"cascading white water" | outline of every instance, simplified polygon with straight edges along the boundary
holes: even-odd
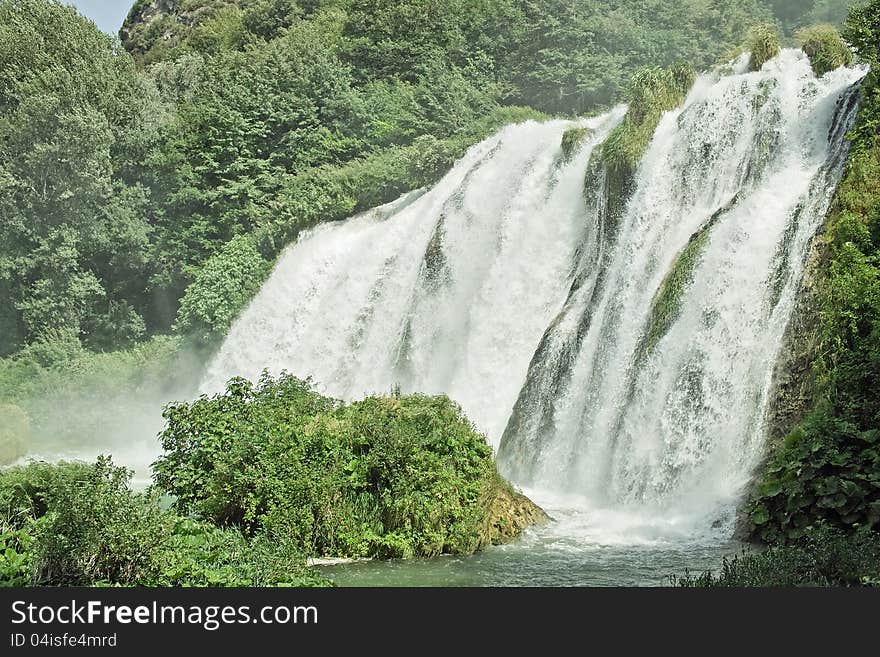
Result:
[[[803,53],[788,49],[758,72],[732,75],[701,75],[683,107],[664,116],[639,168],[634,192],[612,238],[604,227],[596,193],[602,168],[589,166],[594,149],[622,119],[623,108],[581,123],[558,121],[511,126],[472,149],[437,186],[347,221],[310,230],[285,252],[268,282],[236,323],[210,367],[202,390],[217,393],[231,375],[256,378],[264,368],[312,378],[322,392],[347,400],[392,390],[445,393],[457,401],[499,452],[499,465],[516,483],[576,498],[574,504],[589,511],[591,524],[620,524],[620,517],[704,526],[729,512],[762,452],[762,420],[770,388],[772,369],[800,280],[808,246],[825,213],[839,174],[846,122],[853,108],[841,108],[863,71],[842,68],[816,80]],[[681,269],[684,251],[692,261],[662,331],[655,331],[659,292],[672,271]],[[588,138],[568,160],[561,153],[562,134],[578,124],[589,128]]]
[[[603,117],[576,124],[562,121],[513,125],[473,148],[437,186],[423,194],[415,194],[345,222],[320,226],[301,237],[282,257],[272,277],[238,321],[210,367],[204,390],[219,391],[231,374],[255,378],[263,368],[312,377],[321,391],[344,400],[393,390],[445,393],[460,403],[468,416],[497,446],[540,338],[564,301],[576,248],[584,235],[583,173],[592,150],[622,118],[623,108]],[[560,142],[565,129],[581,124],[593,133],[568,161],[561,155]]]
[[[545,337],[542,351],[532,364],[530,378],[546,380],[544,361],[555,363],[553,394],[545,394],[539,385],[527,384],[503,440],[500,463],[511,476],[532,486],[578,493],[591,508],[627,513],[632,524],[664,522],[689,527],[720,521],[728,533],[735,503],[762,454],[763,419],[774,364],[800,280],[808,246],[825,214],[840,172],[842,137],[852,108],[840,102],[863,72],[841,69],[817,81],[803,53],[788,49],[758,72],[700,78],[682,108],[664,116],[637,173],[636,189],[620,221],[619,236],[587,294],[581,287]],[[672,323],[646,348],[664,280],[684,263],[680,260],[691,242],[692,270],[681,288]],[[553,355],[559,349],[568,353],[562,373]]]

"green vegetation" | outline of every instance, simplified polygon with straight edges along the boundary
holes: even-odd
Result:
[[[663,114],[682,104],[695,79],[695,72],[689,65],[677,64],[665,69],[653,67],[639,70],[632,76],[625,96],[629,108],[626,116],[619,126],[614,129],[602,145],[594,154],[591,170],[600,165],[605,168],[607,215],[612,228],[616,225],[619,217],[633,190],[636,171]]]
[[[71,449],[90,449],[97,454],[115,444],[128,444],[153,437],[159,430],[158,411],[168,399],[191,394],[199,376],[201,357],[181,348],[181,339],[159,335],[151,340],[128,349],[105,353],[93,353],[83,348],[74,334],[61,332],[34,342],[15,356],[0,360],[0,408],[12,406],[26,417],[30,428],[24,433],[16,431],[18,445],[28,453],[67,452]]]
[[[151,209],[148,182],[138,163],[150,159],[161,141],[159,127],[168,111],[152,87],[137,70],[131,58],[107,36],[76,14],[73,8],[50,2],[3,0],[0,7],[0,217],[0,357],[40,338],[45,331],[72,330],[92,349],[130,345],[148,331],[140,308],[149,305]]]
[[[227,243],[216,255],[211,257],[200,270],[182,300],[178,315],[177,328],[185,334],[194,336],[206,343],[225,335],[240,310],[259,289],[270,269],[270,263],[262,256],[251,236],[238,236]]]
[[[186,389],[191,357],[198,365],[258,289],[280,251],[304,229],[366,209],[437,180],[466,149],[504,124],[555,114],[576,115],[626,100],[631,111],[595,156],[606,172],[608,215],[613,224],[631,191],[635,170],[663,113],[681,104],[697,70],[712,65],[748,39],[752,68],[760,68],[795,30],[818,75],[850,60],[848,49],[827,24],[841,22],[845,0],[643,0],[484,0],[137,0],[117,42],[58,0],[0,0],[0,464],[14,461],[35,444],[100,442],[143,423],[159,404]],[[127,473],[102,460],[93,465],[36,465],[0,472],[0,582],[38,584],[247,584],[320,583],[304,567],[306,555],[397,556],[467,553],[513,536],[542,515],[498,478],[485,443],[448,399],[423,397],[375,398],[347,406],[317,395],[302,382],[285,377],[251,386],[234,381],[227,394],[169,407],[157,482],[176,497],[176,512],[163,510],[153,493],[131,493]],[[750,508],[755,533],[772,542],[801,541],[820,520],[848,531],[878,525],[878,374],[880,370],[880,94],[876,70],[866,80],[850,163],[829,219],[819,280],[822,322],[814,372],[816,396],[811,412],[775,453]],[[680,256],[654,304],[651,344],[663,336],[708,233],[700,232]],[[880,67],[880,5],[874,0],[852,9],[844,37],[862,61]],[[571,130],[562,144],[568,158],[586,133]]]
[[[875,533],[863,530],[852,537],[836,530],[820,527],[806,532],[798,541],[790,545],[769,548],[762,552],[746,552],[723,561],[720,572],[706,571],[698,575],[687,573],[682,577],[671,577],[671,584],[683,587],[781,587],[804,586],[880,586],[880,537]]]
[[[750,52],[749,69],[754,72],[761,69],[765,63],[778,55],[780,51],[780,42],[781,38],[777,27],[773,23],[757,24],[750,29],[746,38],[746,49]]]
[[[852,52],[836,28],[832,25],[815,25],[801,29],[795,34],[798,44],[810,59],[813,70],[817,76],[821,76],[830,71],[851,64],[853,60]]]
[[[582,145],[589,137],[592,131],[588,128],[585,127],[581,128],[572,128],[566,131],[563,135],[561,143],[563,159],[567,161],[571,159]]]
[[[246,303],[278,252],[304,228],[343,217],[435,181],[464,150],[508,121],[542,117],[544,112],[574,114],[609,105],[624,96],[625,80],[641,69],[685,61],[698,68],[709,66],[740,43],[749,25],[773,19],[768,5],[758,0],[617,3],[607,0],[572,3],[561,0],[452,0],[437,10],[435,0],[185,0],[136,2],[121,32],[123,48],[58,0],[0,0],[0,214],[0,357],[10,355],[58,330],[74,334],[89,351],[112,351],[176,329],[210,345]],[[618,145],[622,159],[636,158],[649,134],[650,121],[641,119]],[[796,23],[820,7],[844,2],[801,3],[801,11],[770,3]],[[232,259],[245,284],[233,288],[219,270]],[[663,88],[650,85],[660,69],[635,74],[647,97]]]
[[[488,445],[447,398],[411,397],[372,398],[346,406],[313,392],[307,383],[285,375],[276,380],[265,376],[257,386],[233,379],[226,394],[168,407],[163,445],[168,451],[155,465],[157,486],[139,493],[128,487],[132,473],[102,457],[95,463],[33,463],[0,471],[0,585],[129,586],[305,586],[329,584],[306,566],[307,557],[317,555],[391,557],[432,556],[444,553],[469,554],[488,545],[513,539],[526,527],[547,518],[540,509],[515,491],[497,475]],[[25,422],[20,409],[3,406],[6,417]],[[172,510],[160,501],[165,493],[174,494]]]
[[[880,41],[880,1],[873,0],[852,10],[844,35],[856,49],[861,59],[874,68],[863,83],[858,120],[850,136],[852,148],[845,175],[836,193],[820,247],[822,258],[815,281],[819,302],[820,319],[816,328],[810,388],[815,392],[803,419],[773,453],[748,508],[754,536],[774,544],[800,539],[810,527],[822,522],[841,529],[880,528],[880,379],[880,77],[880,53],[876,44]]]
[[[30,422],[28,417],[20,407],[10,404],[0,404],[0,466],[9,464],[24,456],[30,443]]]
[[[678,317],[682,295],[693,280],[693,274],[711,234],[711,228],[715,222],[710,221],[692,236],[675,260],[670,270],[662,282],[651,304],[649,325],[646,332],[643,349],[645,354],[650,354]]]
[[[37,463],[0,472],[0,586],[50,585],[55,586],[231,586],[328,585],[305,566],[305,556],[280,540],[269,541],[262,537],[248,538],[235,529],[223,529],[188,519],[161,508],[154,493],[133,493],[127,484],[132,473],[102,458],[93,464],[63,463],[56,465]]]
[[[241,526],[249,533],[260,532],[282,538],[307,554],[318,556],[387,557],[435,556],[442,553],[469,554],[514,535],[543,516],[539,509],[510,489],[497,474],[488,445],[449,399],[417,396],[366,399],[346,406],[313,392],[307,383],[286,375],[275,380],[265,374],[257,386],[241,379],[231,381],[226,394],[170,406],[166,409],[167,427],[161,437],[166,454],[155,465],[157,485],[175,497],[175,509],[222,526]]]
[[[658,124],[664,113],[681,105],[694,82],[696,72],[688,65],[680,64],[666,69],[648,68],[637,71],[631,79],[625,95],[629,109],[623,122],[611,134],[601,148],[601,157],[603,162],[615,176],[626,177],[632,176],[651,140]]]

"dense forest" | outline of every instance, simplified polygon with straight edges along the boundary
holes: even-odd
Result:
[[[684,78],[674,78],[675,94],[665,102],[639,84],[721,65],[746,50],[772,57],[782,44],[803,46],[818,74],[851,60],[880,67],[880,4],[829,0],[137,0],[117,37],[107,35],[60,0],[0,0],[0,464],[20,456],[11,446],[33,430],[56,431],[48,417],[74,387],[105,403],[120,391],[165,385],[185,352],[202,363],[267,276],[281,250],[318,222],[340,220],[434,182],[470,147],[505,124],[532,118],[587,116],[641,96],[654,111],[643,127],[629,117],[617,137],[633,133],[634,168],[662,112],[682,101]],[[225,395],[169,407],[157,482],[178,500],[173,511],[160,507],[156,492],[131,493],[128,472],[102,460],[95,464],[32,465],[0,474],[0,503],[17,512],[15,523],[0,523],[0,584],[326,584],[305,567],[305,556],[428,556],[447,551],[465,554],[518,533],[492,524],[490,499],[514,495],[495,472],[488,450],[454,404],[423,396],[370,400],[346,406],[322,397],[294,378],[233,383]],[[880,208],[880,87],[875,69],[865,79],[851,156],[819,244],[820,256],[802,351],[804,402],[776,442],[747,509],[749,535],[779,548],[727,564],[721,576],[681,579],[681,585],[862,583],[880,551],[873,529],[880,526]],[[433,485],[457,493],[442,510],[444,526],[413,484],[429,471],[443,473]],[[347,487],[339,524],[319,522],[334,491]],[[95,520],[65,544],[52,538],[77,515]],[[193,428],[224,425],[231,420],[215,443],[188,443]],[[391,428],[374,447],[358,443],[359,430],[382,423]],[[100,430],[101,413],[70,420],[62,432]],[[225,460],[206,487],[196,465],[207,456]],[[309,471],[300,471],[280,454],[308,450]],[[231,476],[257,459],[266,479]],[[282,392],[304,408],[291,415],[277,404]],[[411,469],[394,478],[405,452],[414,455]],[[441,419],[445,429],[437,444],[425,438]],[[306,519],[289,515],[297,504],[316,511]],[[819,578],[815,555],[823,550],[828,562]],[[71,482],[89,481],[86,497]]]

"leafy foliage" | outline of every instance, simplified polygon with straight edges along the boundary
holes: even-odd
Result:
[[[113,438],[125,436],[131,440],[140,423],[149,421],[167,398],[180,394],[190,386],[196,369],[190,356],[181,349],[180,340],[161,336],[126,350],[95,354],[83,349],[75,339],[60,334],[34,343],[12,358],[0,359],[0,397],[5,404],[17,407],[28,418],[29,432],[16,432],[20,443],[30,451],[51,448],[70,450],[70,445],[109,444]]]
[[[13,586],[31,585],[250,586],[283,585],[321,585],[327,583],[306,569],[303,555],[285,544],[260,538],[251,541],[235,530],[225,530],[184,518],[162,509],[153,493],[134,493],[128,486],[131,472],[114,466],[108,459],[100,458],[95,464],[63,463],[56,465],[37,463],[0,472],[0,585]]]
[[[513,495],[497,475],[488,445],[448,398],[415,396],[366,399],[346,406],[313,392],[307,383],[287,375],[274,379],[265,374],[257,385],[233,378],[226,393],[166,408],[167,427],[161,437],[165,453],[154,466],[158,485],[174,496],[176,509],[221,525],[235,525],[291,543],[308,554],[323,556],[365,556],[388,557],[434,556],[443,553],[469,554],[495,541],[499,518],[490,518],[494,497]]]
[[[771,544],[800,538],[811,525],[821,519],[839,527],[880,526],[880,430],[861,431],[846,421],[817,412],[809,417],[788,436],[776,460],[767,468],[758,492],[760,499],[751,509],[751,517],[762,539]]]
[[[0,326],[0,355],[11,353],[47,330],[72,330],[94,348],[130,343],[145,334],[143,311],[148,302],[143,282],[147,278],[151,204],[136,164],[149,157],[159,142],[159,126],[167,112],[151,87],[137,71],[130,57],[71,7],[49,0],[0,1],[0,252]]]
[[[52,332],[67,331],[93,351],[124,348],[176,326],[204,340],[222,333],[243,299],[224,296],[215,317],[205,305],[206,294],[220,293],[216,273],[226,243],[249,234],[269,262],[303,228],[338,218],[436,180],[463,150],[507,120],[553,113],[581,113],[619,100],[626,79],[641,68],[685,60],[697,67],[709,66],[739,43],[749,24],[772,19],[762,0],[732,0],[725,2],[650,0],[623,4],[609,0],[488,0],[484,2],[420,0],[146,0],[135,4],[121,31],[123,48],[58,0],[0,0],[0,59],[3,63],[0,137],[0,356],[12,354]],[[248,285],[259,277],[248,267]],[[179,308],[189,289],[186,309]]]
[[[249,301],[259,288],[269,271],[271,265],[263,257],[250,237],[238,237],[227,243],[220,252],[208,260],[199,272],[183,298],[178,315],[177,329],[185,334],[194,336],[207,342],[224,335],[243,306]]]
[[[876,586],[880,580],[880,538],[874,533],[863,531],[851,536],[822,526],[809,529],[795,544],[782,547],[772,547],[762,552],[745,552],[740,556],[724,559],[719,573],[707,571],[697,575],[686,574],[682,577],[671,577],[672,585],[684,587],[766,587],[817,586]]]
[[[859,2],[850,9],[849,17],[846,23],[845,38],[855,49],[860,58],[865,61],[874,64],[880,63],[880,42],[878,42],[878,34],[880,34],[880,3],[876,0],[872,0],[865,2]]]

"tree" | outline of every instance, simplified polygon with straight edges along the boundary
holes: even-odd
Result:
[[[151,229],[149,203],[141,186],[141,162],[148,158],[158,139],[164,114],[161,104],[128,55],[116,43],[68,6],[49,0],[0,0],[0,169],[0,304],[6,308],[1,322],[13,329],[0,336],[0,354],[8,353],[48,329],[70,329],[81,334],[84,340],[96,347],[139,337],[145,324],[136,307],[143,307],[147,238]],[[91,334],[88,326],[104,325],[105,331]]]

